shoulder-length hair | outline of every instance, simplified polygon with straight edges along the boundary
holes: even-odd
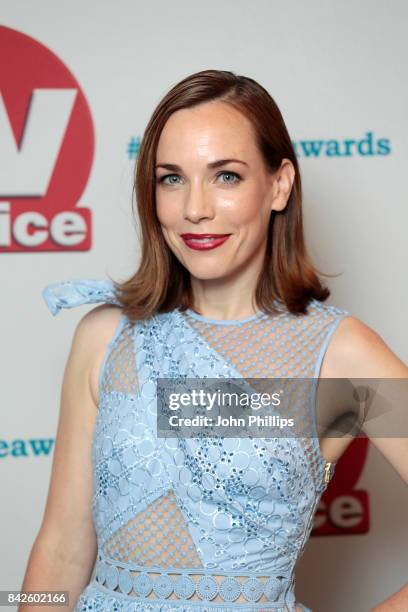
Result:
[[[169,117],[177,110],[188,108],[207,102],[217,100],[229,105],[245,115],[252,123],[256,136],[256,141],[267,168],[272,173],[278,169],[283,159],[290,159],[295,169],[295,177],[290,196],[283,211],[272,211],[269,223],[267,247],[254,298],[258,308],[266,313],[273,314],[277,313],[276,300],[281,301],[292,314],[306,314],[309,302],[313,299],[324,301],[330,296],[330,290],[320,282],[305,245],[302,216],[302,196],[300,172],[295,152],[280,110],[270,94],[253,79],[229,71],[215,70],[204,70],[186,77],[173,87],[158,104],[148,123],[141,141],[135,169],[134,189],[141,232],[141,255],[139,267],[135,274],[123,283],[113,281],[115,292],[124,312],[131,320],[146,319],[158,312],[166,312],[178,308],[183,311],[194,306],[189,272],[176,258],[165,242],[156,212],[155,191],[155,168],[157,147],[161,133]]]

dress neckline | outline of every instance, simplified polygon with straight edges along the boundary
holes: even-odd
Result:
[[[240,324],[260,319],[266,316],[262,310],[258,310],[255,314],[244,318],[238,319],[212,319],[199,314],[190,308],[187,308],[183,313],[195,319],[206,323],[226,325],[233,324]]]

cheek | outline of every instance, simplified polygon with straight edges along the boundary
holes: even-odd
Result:
[[[263,190],[255,183],[252,182],[245,187],[243,187],[234,194],[227,198],[222,202],[222,208],[224,211],[236,225],[255,224],[264,220],[265,194]]]
[[[171,202],[162,197],[162,198],[156,196],[156,213],[160,224],[165,227],[170,227],[175,224],[176,216],[175,207],[171,206]]]

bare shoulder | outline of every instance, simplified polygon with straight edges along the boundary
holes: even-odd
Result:
[[[74,335],[73,344],[73,350],[81,356],[82,363],[89,373],[89,380],[91,393],[95,405],[98,405],[98,391],[99,375],[108,345],[112,339],[123,315],[123,309],[118,306],[109,304],[102,304],[93,308],[82,317],[77,325]]]
[[[387,344],[379,333],[357,317],[351,316],[346,316],[339,323],[328,346],[322,368],[322,377],[347,378],[406,377],[408,373],[408,368]]]

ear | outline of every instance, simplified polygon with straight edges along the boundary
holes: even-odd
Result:
[[[280,211],[284,209],[290,196],[295,176],[295,169],[291,161],[287,158],[283,159],[279,168],[273,175],[272,194],[271,210]]]

